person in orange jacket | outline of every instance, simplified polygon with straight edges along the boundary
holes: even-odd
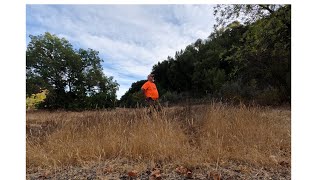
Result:
[[[144,83],[141,89],[145,96],[145,100],[148,105],[153,108],[157,110],[161,110],[161,109],[160,105],[158,101],[159,97],[159,94],[156,86],[154,82],[154,74],[149,74],[147,78],[148,78],[148,81]]]

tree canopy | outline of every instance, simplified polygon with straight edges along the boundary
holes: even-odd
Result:
[[[220,5],[213,8],[213,14],[217,20],[212,33],[205,40],[199,39],[182,50],[177,51],[174,57],[169,57],[154,65],[152,71],[155,75],[156,82],[160,95],[162,99],[170,100],[167,95],[185,96],[196,98],[221,98],[228,101],[239,100],[248,102],[253,101],[260,104],[273,105],[278,105],[284,103],[290,103],[291,99],[291,5]],[[130,90],[125,94],[126,100],[121,103],[129,102],[128,97],[137,92]],[[135,105],[135,99],[131,98],[130,103]]]
[[[113,81],[113,77],[108,77],[104,75],[101,63],[104,61],[99,56],[99,52],[92,49],[83,50],[83,49],[75,50],[69,42],[64,38],[60,38],[47,32],[45,34],[36,36],[30,35],[31,40],[27,47],[26,54],[26,91],[27,96],[38,93],[42,90],[46,89],[48,92],[46,99],[38,106],[43,108],[58,109],[56,108],[71,109],[82,109],[103,108],[114,107],[116,103],[116,91],[119,85],[116,81]]]

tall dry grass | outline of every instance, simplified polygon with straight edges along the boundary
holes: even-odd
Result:
[[[281,161],[290,162],[291,149],[290,116],[290,112],[285,112],[270,110],[265,110],[257,108],[239,107],[227,107],[220,106],[216,107],[212,107],[208,114],[207,118],[204,119],[204,124],[201,130],[200,145],[202,155],[206,157],[208,161],[215,159],[237,160],[264,165],[272,165]]]
[[[133,161],[146,162],[151,161],[155,162],[159,161],[171,163],[194,165],[200,165],[206,163],[219,163],[230,160],[266,166],[276,166],[283,161],[290,163],[291,149],[290,138],[290,110],[277,110],[265,108],[238,106],[240,107],[233,107],[215,104],[210,106],[179,107],[165,108],[162,112],[148,115],[146,109],[118,109],[110,111],[64,112],[27,112],[27,134],[26,145],[27,167],[56,167],[72,165],[79,165],[91,161],[100,161],[125,158]]]

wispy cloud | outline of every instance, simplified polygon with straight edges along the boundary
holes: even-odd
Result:
[[[212,10],[212,5],[27,5],[27,34],[37,35],[42,34],[47,31],[65,38],[71,42],[75,48],[90,48],[100,51],[100,57],[105,60],[103,66],[106,76],[112,76],[120,84],[120,88],[117,93],[118,99],[127,91],[132,83],[138,80],[145,79],[148,73],[150,73],[154,64],[167,58],[167,56],[174,56],[175,52],[185,47],[199,38],[206,39],[212,30],[213,21]]]

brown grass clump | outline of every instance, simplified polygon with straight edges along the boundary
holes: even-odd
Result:
[[[81,165],[87,162],[126,158],[138,162],[164,162],[192,166],[197,166],[206,163],[221,163],[231,160],[266,166],[277,166],[283,162],[290,163],[291,148],[290,139],[290,111],[253,107],[230,107],[221,105],[165,108],[162,112],[148,115],[146,109],[119,109],[108,111],[64,112],[27,112],[27,137],[26,142],[27,168],[42,167],[42,168],[59,167],[73,165]]]
[[[271,158],[275,156],[278,161],[288,160],[290,157],[290,114],[283,114],[283,113],[271,110],[264,110],[259,108],[237,107],[212,106],[205,119],[201,131],[201,135],[200,142],[202,155],[207,158],[207,162],[213,159],[239,160],[255,164],[267,165],[271,165],[275,163]]]

